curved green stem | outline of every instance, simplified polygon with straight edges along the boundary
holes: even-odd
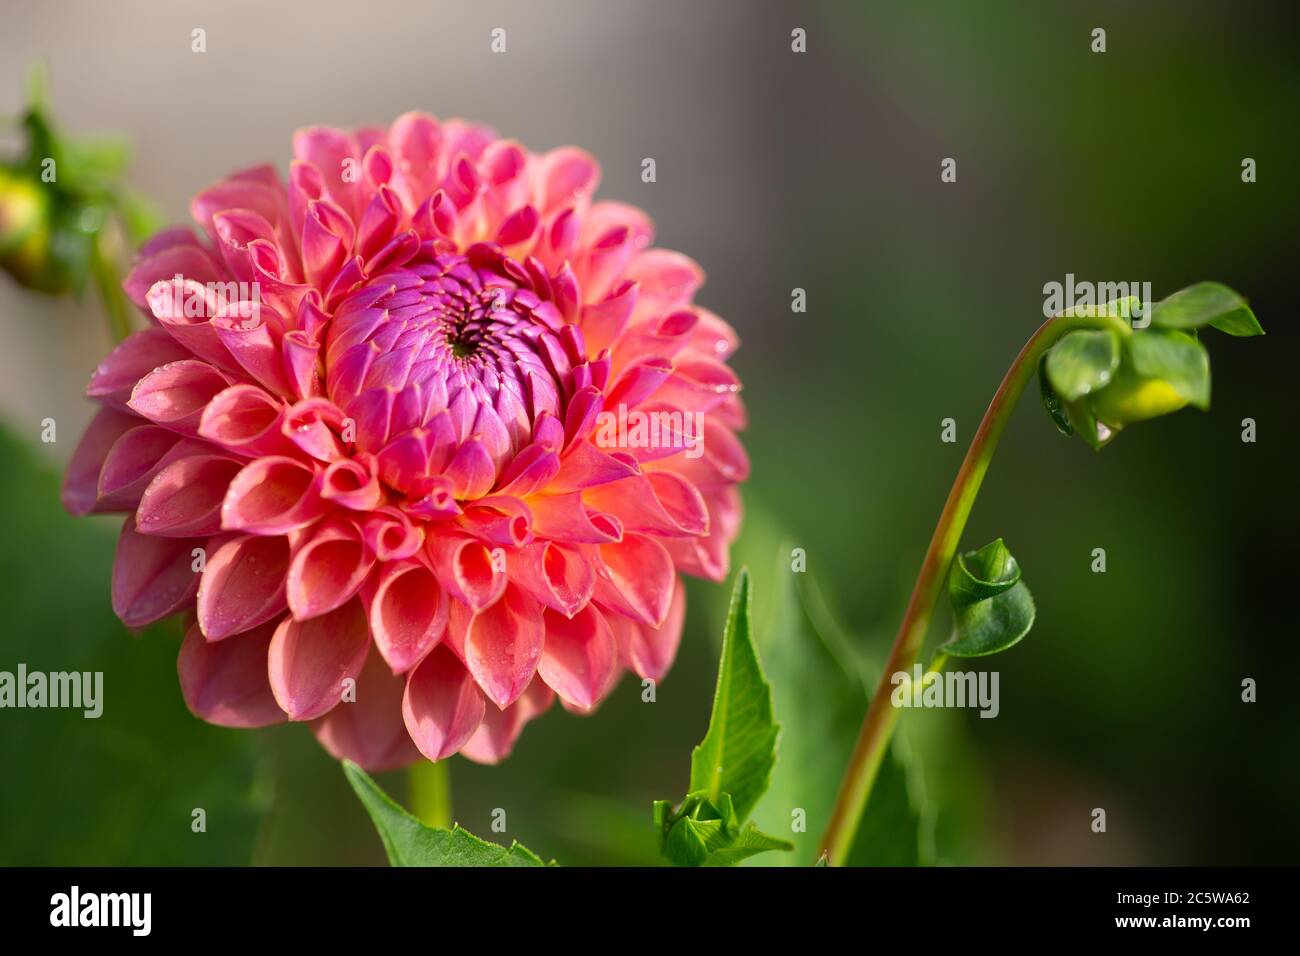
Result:
[[[931,618],[969,515],[1002,432],[1027,384],[1032,380],[1045,353],[1064,335],[1079,328],[1106,328],[1128,337],[1132,330],[1125,320],[1107,315],[1087,316],[1054,316],[1041,325],[1013,361],[991,401],[961,465],[931,539],[889,657],[872,698],[820,847],[830,865],[842,865],[847,858],[899,714],[890,702],[890,677],[897,672],[910,672],[921,651]]]
[[[107,243],[102,234],[93,241],[91,255],[91,271],[108,316],[110,333],[115,344],[119,343],[132,333],[130,315],[132,307],[121,287],[122,278],[113,256],[105,247]]]
[[[450,768],[447,760],[437,761],[422,760],[410,768],[408,780],[408,797],[412,813],[428,826],[450,830],[454,821],[452,806]]]

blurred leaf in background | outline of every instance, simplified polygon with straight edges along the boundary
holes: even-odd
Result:
[[[0,670],[14,673],[21,662],[29,672],[103,672],[103,715],[88,720],[81,709],[0,709],[5,768],[0,777],[0,865],[239,865],[248,864],[267,797],[257,783],[255,739],[245,732],[211,726],[190,715],[181,698],[175,665],[180,635],[175,621],[163,622],[136,636],[128,635],[111,611],[108,591],[115,536],[109,525],[73,520],[59,505],[58,480],[13,434],[0,429],[0,457],[7,463],[0,475],[0,579],[6,583],[5,632],[0,643]],[[205,832],[194,830],[201,818]]]

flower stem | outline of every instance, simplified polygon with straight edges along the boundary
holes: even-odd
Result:
[[[422,760],[410,768],[408,780],[408,796],[412,813],[428,826],[444,829],[452,828],[453,820],[450,768],[447,760],[435,761]]]
[[[113,254],[104,246],[108,245],[102,233],[93,241],[91,255],[91,267],[93,276],[107,313],[110,331],[114,344],[119,343],[131,334],[131,307],[121,286],[121,275]]]
[[[1025,387],[1031,381],[1044,354],[1064,335],[1078,328],[1106,328],[1128,337],[1132,330],[1125,320],[1103,314],[1092,316],[1054,316],[1042,324],[1014,359],[991,401],[961,465],[931,539],[889,657],[880,676],[839,791],[831,819],[820,845],[829,865],[842,865],[848,858],[875,779],[899,716],[889,700],[892,674],[910,672],[921,651],[936,604],[963,531],[998,441]]]

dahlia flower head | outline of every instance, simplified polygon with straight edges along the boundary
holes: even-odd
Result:
[[[411,113],[384,129],[309,128],[295,134],[287,186],[270,165],[240,171],[195,196],[190,209],[201,230],[169,228],[145,244],[123,287],[150,322],[111,351],[94,373],[86,393],[101,406],[70,462],[62,498],[73,513],[125,512],[112,577],[113,610],[132,629],[181,612],[188,625],[177,663],[181,689],[191,711],[211,723],[242,728],[305,720],[328,752],[375,770],[460,754],[492,763],[507,757],[524,725],[555,703],[578,714],[592,711],[626,671],[659,680],[672,664],[684,623],[683,573],[721,581],[742,514],[737,485],[747,475],[739,381],[725,362],[739,343],[732,328],[692,300],[704,276],[691,258],[652,246],[653,224],[637,207],[593,199],[601,172],[591,155],[570,146],[537,155],[479,125]]]

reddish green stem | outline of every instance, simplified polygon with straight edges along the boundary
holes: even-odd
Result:
[[[1054,316],[1042,324],[1017,355],[993,397],[961,465],[931,539],[889,657],[884,666],[843,779],[828,827],[820,845],[829,865],[846,863],[874,782],[899,716],[890,702],[891,676],[900,672],[910,672],[921,651],[934,610],[963,531],[999,439],[1026,385],[1032,380],[1044,355],[1064,334],[1079,328],[1110,328],[1126,336],[1132,331],[1123,319],[1105,316]]]

